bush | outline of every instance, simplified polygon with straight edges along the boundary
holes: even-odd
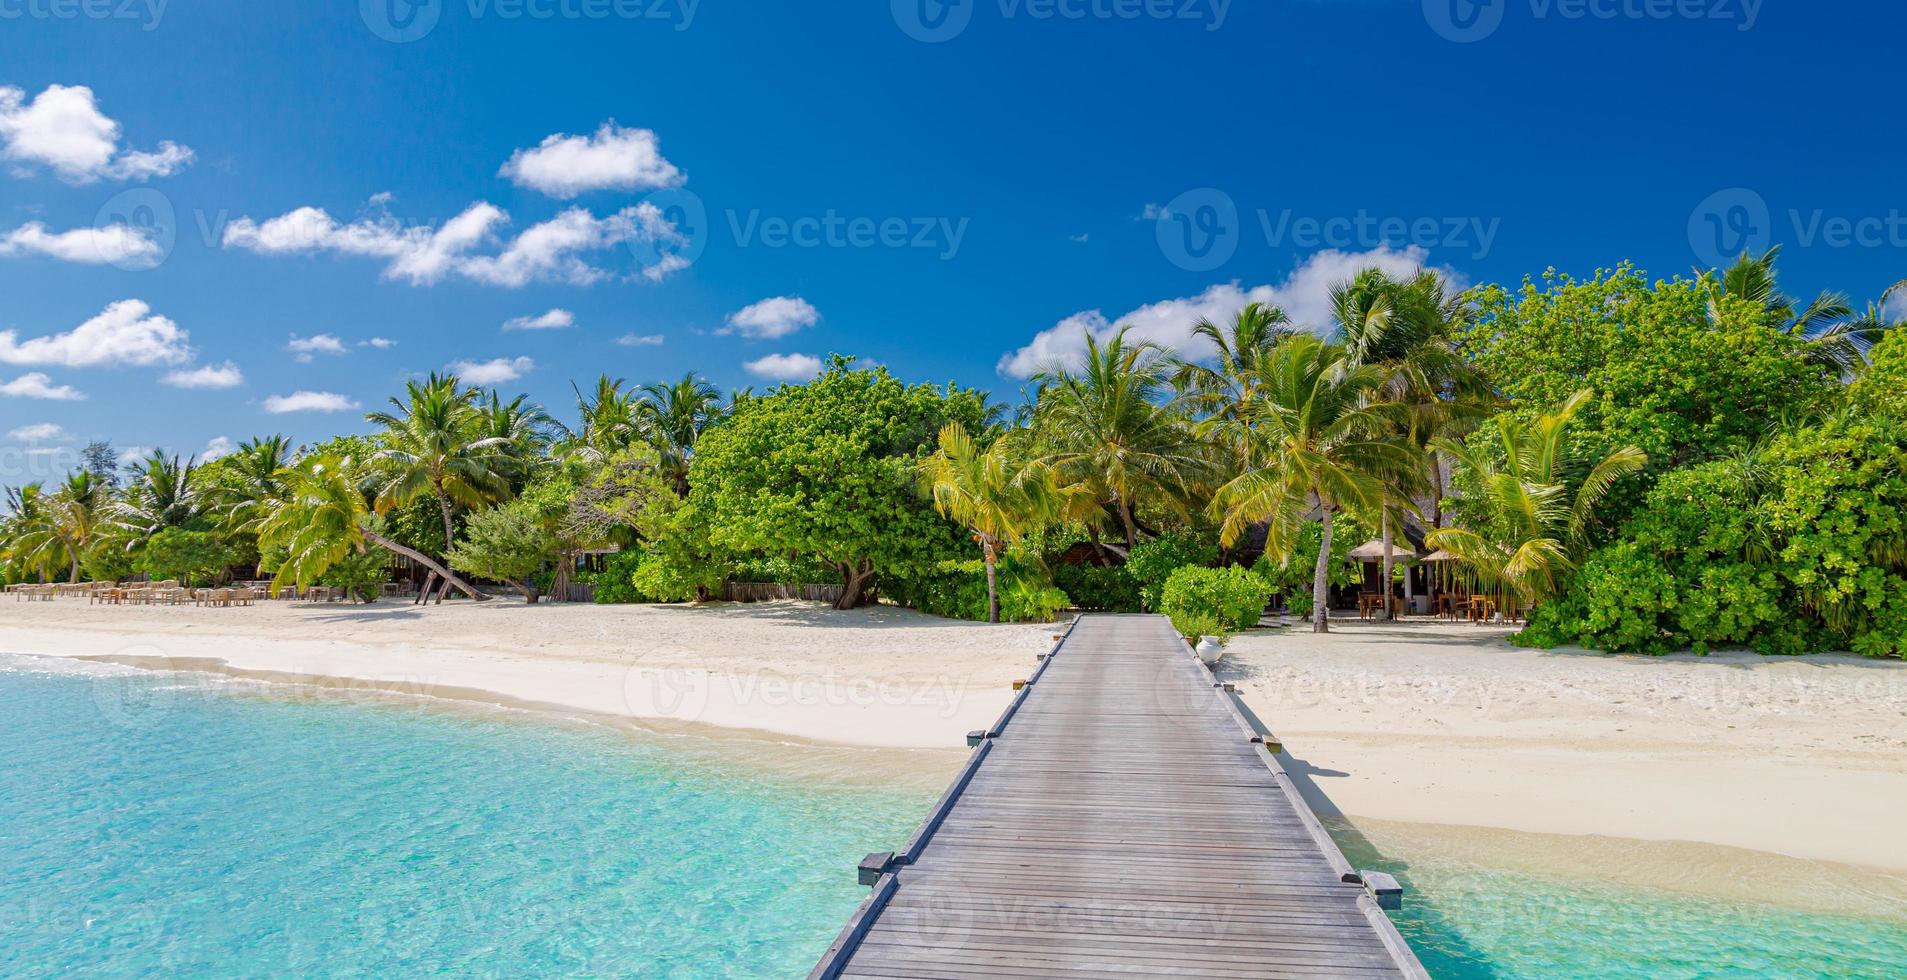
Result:
[[[376,548],[348,555],[329,566],[318,579],[319,584],[329,587],[345,589],[348,595],[367,603],[376,601],[379,597],[381,584],[389,580],[391,568],[391,555]]]
[[[1012,622],[1053,622],[1059,612],[1072,607],[1072,601],[1065,591],[1050,586],[1044,587],[1021,578],[1000,594],[1002,620]]]
[[[586,574],[581,579],[595,585],[594,600],[597,604],[633,604],[653,601],[634,584],[637,568],[644,556],[644,551],[631,549],[608,555],[605,561],[603,570]]]
[[[636,590],[653,601],[664,602],[685,602],[699,599],[722,586],[722,577],[714,567],[702,562],[688,559],[679,551],[651,551],[643,555],[636,565],[632,580]]]
[[[1053,583],[1069,596],[1076,607],[1084,610],[1128,613],[1142,611],[1143,607],[1138,583],[1124,566],[1089,565],[1058,565],[1053,568]]]
[[[1185,566],[1170,574],[1164,587],[1159,609],[1179,624],[1191,625],[1202,616],[1210,616],[1236,629],[1247,629],[1258,625],[1271,594],[1270,586],[1259,575],[1241,567],[1214,569],[1201,566]]]
[[[1141,601],[1146,611],[1161,612],[1163,591],[1169,577],[1184,566],[1210,566],[1216,564],[1218,557],[1216,546],[1185,535],[1170,534],[1132,547],[1125,570],[1139,588]]]
[[[1230,637],[1233,631],[1228,624],[1219,617],[1211,613],[1183,612],[1171,617],[1175,630],[1195,644],[1204,636],[1216,636],[1222,640]]]
[[[1701,653],[1717,645],[1747,646],[1768,655],[1846,650],[1867,656],[1901,656],[1907,643],[1907,433],[1890,423],[1840,419],[1779,436],[1754,457],[1701,464],[1668,473],[1653,487],[1617,542],[1591,553],[1562,595],[1535,610],[1520,642],[1541,647],[1567,642],[1610,651],[1660,653],[1687,646]]]
[[[137,566],[156,581],[175,580],[187,586],[209,585],[224,574],[227,568],[238,563],[245,556],[242,549],[227,542],[213,532],[166,528],[151,537],[136,559]]]

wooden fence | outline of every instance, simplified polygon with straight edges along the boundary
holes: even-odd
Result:
[[[778,600],[795,599],[834,603],[839,600],[844,590],[844,585],[756,583],[728,582],[725,586],[724,596],[729,601],[746,603]]]

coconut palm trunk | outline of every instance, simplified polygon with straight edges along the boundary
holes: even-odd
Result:
[[[365,530],[364,535],[365,540],[386,550],[405,557],[423,566],[446,583],[446,588],[454,587],[476,601],[485,601],[491,597],[481,593],[455,575],[450,570],[421,553],[398,543],[373,531]]]
[[[1382,598],[1382,613],[1381,620],[1387,621],[1392,619],[1390,595],[1393,567],[1392,547],[1394,538],[1388,507],[1383,509],[1381,519],[1381,541],[1383,552],[1380,562],[1380,576],[1379,591]]]
[[[440,481],[435,487],[444,534],[446,556],[454,546],[454,537],[452,515],[448,498]]]
[[[983,538],[982,543],[986,569],[989,609],[989,624],[1000,624],[1000,605],[997,590],[997,555],[993,541],[989,538]]]
[[[1313,628],[1315,633],[1328,633],[1329,567],[1332,550],[1334,511],[1328,503],[1322,510],[1322,530],[1320,551],[1315,568],[1314,585]]]

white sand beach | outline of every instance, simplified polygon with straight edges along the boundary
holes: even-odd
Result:
[[[139,666],[215,669],[250,676],[324,681],[418,695],[484,700],[642,721],[653,727],[701,725],[836,745],[894,748],[963,748],[964,732],[990,724],[1012,697],[1011,682],[1029,675],[1056,628],[959,623],[887,606],[842,613],[809,603],[720,604],[703,608],[660,606],[528,605],[507,600],[422,606],[390,601],[369,605],[268,602],[241,608],[91,606],[78,598],[49,603],[0,602],[0,652],[109,659]]]
[[[1907,665],[1836,657],[1771,659],[1741,654],[1656,659],[1517,649],[1496,626],[1342,622],[1326,637],[1298,628],[1241,635],[1221,671],[1286,743],[1290,767],[1379,844],[1428,827],[1476,852],[1484,831],[1614,840],[1593,850],[1606,871],[1638,859],[1668,869],[1676,861],[1620,841],[1688,842],[1714,848],[1702,865],[1747,864],[1751,852],[1907,874],[1897,817],[1907,810]],[[683,607],[525,605],[506,601],[436,606],[267,604],[239,609],[96,607],[65,599],[54,603],[0,603],[0,651],[194,668],[546,708],[640,721],[648,727],[707,726],[758,736],[871,748],[946,750],[880,756],[950,773],[960,763],[962,734],[991,722],[1011,697],[1011,681],[1029,674],[1055,627],[961,624],[887,607],[843,613],[801,602]],[[1782,880],[1806,876],[1783,864]]]

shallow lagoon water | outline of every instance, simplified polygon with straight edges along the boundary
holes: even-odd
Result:
[[[936,797],[939,779],[883,782],[849,752],[652,735],[400,697],[291,689],[206,676],[0,656],[0,977],[77,971],[92,975],[486,975],[803,976],[864,895],[852,872],[862,854],[900,843]],[[1358,863],[1397,870],[1412,888],[1399,924],[1435,977],[1900,976],[1907,973],[1907,924],[1612,886],[1406,854],[1357,854]]]

